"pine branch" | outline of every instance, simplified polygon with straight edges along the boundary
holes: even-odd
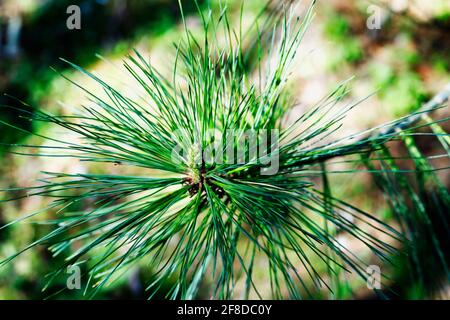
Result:
[[[383,128],[379,135],[389,135],[394,133],[408,128],[424,118],[426,116],[435,111],[450,100],[450,82],[442,91],[437,94],[430,100],[426,103],[417,111],[413,115],[409,116],[404,120],[402,121]]]
[[[81,115],[56,116],[40,111],[27,115],[31,120],[55,125],[79,136],[77,142],[35,134],[53,145],[16,145],[20,148],[40,150],[27,155],[45,157],[60,157],[101,164],[109,163],[155,170],[161,174],[157,177],[98,174],[47,173],[39,186],[1,190],[7,195],[3,201],[16,201],[26,197],[39,196],[54,199],[47,207],[11,222],[9,226],[46,211],[56,216],[45,222],[53,227],[51,231],[15,254],[0,261],[0,266],[8,263],[20,254],[39,245],[45,245],[55,256],[66,255],[64,263],[49,275],[49,285],[71,265],[84,263],[92,296],[134,265],[148,257],[154,277],[148,288],[151,297],[176,275],[166,296],[173,299],[194,297],[205,275],[211,274],[211,298],[233,299],[239,278],[244,278],[246,295],[262,296],[253,277],[256,259],[264,259],[268,267],[268,278],[273,298],[304,298],[331,286],[320,271],[324,264],[329,272],[353,272],[367,280],[367,263],[335,237],[331,230],[337,230],[362,245],[382,262],[389,263],[398,250],[391,242],[403,242],[405,236],[387,223],[333,195],[330,185],[322,193],[316,177],[328,182],[324,162],[330,158],[367,155],[382,148],[386,142],[409,135],[396,129],[409,127],[420,118],[418,113],[324,145],[319,143],[338,131],[347,113],[363,101],[336,108],[349,91],[346,83],[341,84],[287,128],[282,127],[282,118],[288,107],[289,98],[284,89],[294,57],[313,15],[314,0],[301,20],[287,7],[274,26],[270,17],[268,28],[272,29],[272,44],[263,50],[268,33],[252,29],[257,40],[249,50],[259,49],[256,70],[262,70],[262,56],[266,58],[265,74],[254,82],[248,75],[242,33],[231,29],[226,8],[221,8],[220,19],[211,12],[198,11],[204,31],[200,38],[190,33],[183,15],[185,32],[175,52],[172,79],[167,79],[136,50],[124,63],[125,69],[148,96],[137,102],[87,70],[67,61],[76,70],[96,82],[106,98],[67,79],[89,96],[92,106],[84,109]],[[425,114],[448,98],[448,90],[425,106]],[[252,145],[252,140],[262,132],[274,134]],[[359,140],[355,139],[381,128],[379,134]],[[74,213],[68,210],[86,203],[91,204]],[[225,39],[225,46],[218,42],[218,31]],[[385,235],[390,241],[381,240],[379,234]],[[234,133],[229,139],[227,131]],[[237,162],[235,155],[241,153]],[[422,172],[435,170],[426,168]]]

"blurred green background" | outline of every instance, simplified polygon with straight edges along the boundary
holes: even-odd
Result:
[[[345,130],[353,131],[368,128],[411,112],[450,82],[450,0],[402,1],[333,0],[318,2],[315,18],[305,38],[294,69],[289,87],[299,104],[292,112],[293,117],[325,95],[338,82],[355,74],[352,96],[358,97],[377,92],[347,119]],[[122,60],[134,47],[151,58],[152,63],[164,72],[170,70],[172,43],[179,39],[182,30],[178,0],[0,0],[0,93],[6,93],[26,102],[29,107],[5,96],[0,96],[0,103],[31,111],[40,108],[49,112],[65,114],[82,105],[84,96],[49,67],[86,85],[83,78],[60,61],[61,57],[110,78],[118,87],[128,90],[120,73],[115,70]],[[35,136],[2,125],[0,143],[0,188],[8,188],[33,184],[41,170],[59,171],[99,170],[69,159],[48,160],[32,157],[22,157],[12,154],[14,143],[41,143]],[[0,269],[0,299],[41,299],[48,295],[40,291],[46,282],[43,276],[58,262],[44,249],[24,253],[12,263]],[[389,207],[383,203],[382,196],[373,192],[369,175],[357,177],[339,178],[339,195],[386,220],[391,218]],[[103,289],[98,298],[111,299],[121,298],[134,299],[146,298],[145,285],[153,275],[143,263],[109,287]],[[432,292],[424,292],[408,277],[400,259],[397,266],[388,270],[396,298],[450,298],[450,287],[446,284]],[[0,230],[0,258],[4,258],[48,231],[46,227],[26,224]],[[0,225],[39,208],[46,200],[26,198],[16,202],[0,203]],[[52,132],[55,128],[41,127],[21,119],[13,109],[2,108],[0,119],[25,130],[41,134]],[[350,277],[332,298],[374,298],[364,285]],[[81,30],[70,30],[65,26],[68,15],[65,8],[76,3],[81,9]],[[381,30],[369,30],[366,26],[369,6],[374,3],[381,8],[382,26]],[[264,0],[245,0],[244,21],[249,23],[264,8]],[[182,1],[188,24],[193,30],[200,28],[194,1]],[[239,19],[241,0],[222,0],[231,8],[232,18]],[[83,290],[72,290],[59,294],[58,298],[82,299]],[[217,9],[220,1],[199,1],[203,11],[208,5]],[[62,278],[50,292],[66,284]],[[317,292],[317,298],[331,298],[322,292]],[[442,179],[449,186],[449,177],[444,175]],[[256,271],[256,278],[265,270]],[[432,144],[427,152],[434,153]],[[107,59],[98,59],[97,53]],[[199,298],[208,296],[201,292]],[[273,8],[277,1],[272,1]]]

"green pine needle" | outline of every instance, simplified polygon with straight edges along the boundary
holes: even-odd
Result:
[[[395,229],[384,222],[334,196],[326,176],[335,173],[356,173],[359,165],[366,163],[366,170],[384,179],[402,176],[391,155],[383,152],[387,142],[398,139],[409,141],[419,127],[403,126],[418,117],[414,114],[387,124],[336,141],[326,142],[341,126],[346,114],[362,101],[340,108],[336,106],[349,93],[348,82],[342,84],[287,128],[281,120],[291,105],[284,89],[291,65],[303,36],[313,17],[313,3],[301,19],[296,17],[292,8],[284,8],[281,18],[271,18],[263,30],[252,31],[254,41],[246,46],[245,31],[231,29],[226,6],[219,13],[199,10],[204,32],[202,38],[195,37],[185,24],[185,36],[176,47],[172,79],[165,78],[138,51],[130,55],[123,65],[147,94],[145,105],[126,96],[93,74],[66,60],[72,67],[97,82],[108,98],[103,99],[74,82],[90,97],[91,103],[81,115],[55,116],[39,111],[29,116],[35,121],[54,124],[81,137],[78,143],[55,137],[44,137],[54,144],[45,146],[20,146],[42,150],[36,156],[75,158],[85,162],[110,163],[155,170],[159,173],[153,177],[94,174],[47,173],[39,186],[4,190],[7,195],[15,191],[25,191],[3,201],[35,196],[55,198],[48,207],[12,222],[8,226],[48,211],[56,212],[56,218],[45,221],[53,227],[52,231],[1,263],[6,264],[23,252],[39,245],[47,246],[55,256],[64,254],[65,262],[49,274],[49,285],[71,265],[83,264],[88,283],[87,294],[92,296],[138,262],[147,261],[154,276],[148,288],[150,298],[169,281],[173,281],[167,297],[193,299],[206,278],[211,280],[211,298],[237,298],[235,291],[238,282],[245,286],[244,297],[264,295],[254,278],[256,266],[263,259],[267,265],[266,278],[270,285],[273,298],[308,298],[318,289],[339,290],[339,273],[352,271],[365,280],[367,263],[337,239],[341,233],[364,245],[382,261],[389,262],[398,251],[392,243],[407,241],[408,235]],[[246,138],[248,133],[275,132],[267,144],[256,152]],[[324,162],[337,157],[356,167],[345,172],[327,170]],[[401,219],[412,225],[403,196],[394,196],[394,202]],[[218,142],[225,142],[213,155],[224,154],[224,161],[208,161],[203,154]],[[248,75],[248,65],[255,52],[260,78],[253,82]],[[425,165],[423,156],[417,152],[411,155],[421,173],[436,170]],[[234,154],[237,146],[243,147],[244,162],[234,163],[227,153],[229,145]],[[448,138],[433,121],[433,131],[448,148]],[[371,163],[387,157],[388,168],[379,168]],[[273,159],[279,161],[276,172],[266,172]],[[262,65],[263,57],[275,58],[276,64]],[[390,192],[399,191],[390,183],[383,186]],[[448,203],[448,193],[441,187],[437,187]],[[226,37],[225,45],[219,44],[218,33]],[[226,139],[220,134],[230,131],[235,135]],[[379,238],[379,233],[388,235],[389,243]],[[318,269],[325,264],[329,278]],[[83,206],[79,211],[70,210],[74,205]],[[174,153],[181,146],[187,153]],[[326,188],[320,187],[321,176]],[[370,158],[376,152],[379,158]]]

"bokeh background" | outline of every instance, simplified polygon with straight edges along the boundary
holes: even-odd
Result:
[[[316,102],[339,82],[355,75],[351,97],[361,98],[374,92],[374,95],[353,112],[345,122],[342,134],[375,126],[414,111],[425,101],[444,88],[450,81],[450,0],[395,0],[387,1],[343,0],[318,1],[315,18],[307,33],[293,69],[289,89],[298,103],[289,116],[293,118]],[[0,93],[7,93],[25,102],[28,106],[2,95],[0,102],[30,111],[39,109],[58,114],[69,114],[86,100],[83,93],[61,77],[58,72],[88,87],[92,85],[84,77],[60,61],[60,56],[104,76],[122,90],[133,93],[120,69],[122,59],[134,48],[150,57],[152,64],[163,72],[169,71],[174,52],[172,43],[178,40],[182,31],[178,0],[0,0]],[[55,128],[34,124],[22,119],[11,109],[1,109],[0,119],[25,130],[19,130],[0,125],[0,188],[33,185],[40,171],[55,171],[75,172],[108,170],[113,173],[121,168],[105,166],[100,168],[74,160],[57,158],[23,157],[10,153],[15,151],[13,143],[40,144],[45,142],[25,131],[43,134],[58,134]],[[0,269],[0,299],[41,299],[48,295],[41,291],[46,280],[43,276],[59,262],[43,248],[25,253],[8,265]],[[393,217],[390,210],[374,187],[369,174],[360,174],[336,177],[337,195],[387,221]],[[384,270],[391,278],[390,285],[396,292],[395,298],[450,298],[450,286],[443,280],[438,290],[424,292],[402,267],[403,263],[399,256],[396,267],[386,266]],[[125,298],[134,299],[146,298],[145,285],[152,277],[152,273],[143,262],[111,286],[102,290],[98,298],[107,299]],[[31,224],[22,225],[0,230],[0,258],[6,257],[47,232],[48,228]],[[316,292],[317,298],[362,299],[376,298],[357,277],[342,275],[344,284],[331,296],[325,292]],[[0,226],[44,205],[48,199],[25,198],[16,202],[0,203]],[[67,7],[72,4],[80,5],[82,15],[81,30],[67,30]],[[382,26],[381,30],[369,30],[366,26],[369,6],[375,4],[381,8]],[[263,8],[265,0],[245,0],[244,22],[250,23]],[[201,30],[193,1],[182,1],[189,28]],[[239,19],[241,0],[222,0],[227,3],[235,20]],[[58,298],[82,299],[82,289],[61,293]],[[201,9],[219,7],[219,0],[207,1],[199,1]],[[262,268],[255,271],[255,281],[264,276],[266,271]],[[449,174],[445,172],[440,175],[446,186],[450,185]],[[43,220],[56,213],[48,212],[36,217]],[[435,145],[427,145],[427,153],[433,154]],[[356,244],[348,243],[355,251],[362,250]],[[198,297],[208,297],[206,288]],[[272,1],[269,11],[276,6],[276,1]],[[440,277],[430,270],[430,277]]]

